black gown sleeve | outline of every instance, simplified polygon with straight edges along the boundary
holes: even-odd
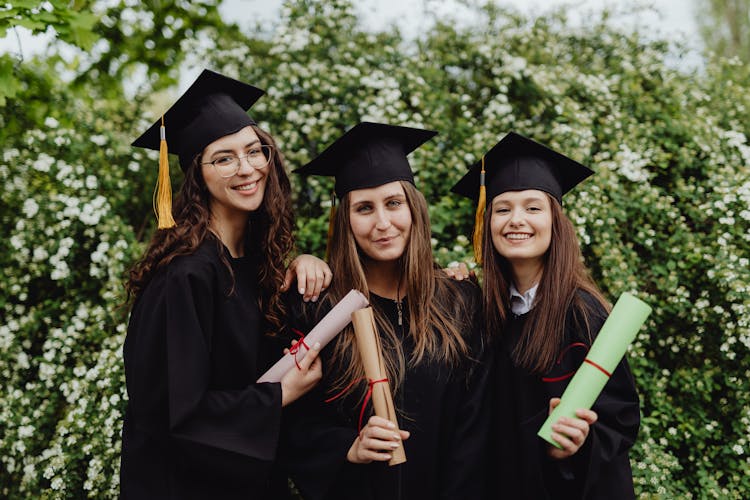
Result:
[[[212,389],[210,354],[215,331],[216,300],[224,300],[216,297],[217,285],[209,264],[202,267],[197,265],[190,269],[178,268],[170,272],[165,282],[167,358],[167,379],[169,399],[169,433],[188,452],[203,457],[210,456],[212,460],[224,458],[230,461],[235,454],[266,462],[274,461],[281,420],[281,384],[251,384],[245,387],[219,390]],[[208,450],[231,452],[205,455]]]
[[[640,422],[639,400],[632,375],[627,360],[623,358],[592,407],[599,419],[591,426],[586,442],[576,454],[564,460],[554,460],[546,457],[546,446],[542,459],[546,461],[545,473],[550,493],[563,492],[578,498],[634,498],[631,472],[628,453],[636,438]],[[590,331],[596,335],[602,327],[607,315],[605,310],[589,296],[581,294],[589,312]],[[566,356],[562,358],[560,370],[565,373],[575,371],[579,366],[586,351],[581,351],[579,356]],[[566,337],[574,342],[591,344],[584,328],[580,326],[571,328],[571,334]],[[568,379],[562,384],[549,384],[549,397],[560,397],[570,379]],[[570,325],[582,325],[581,321],[573,320]]]

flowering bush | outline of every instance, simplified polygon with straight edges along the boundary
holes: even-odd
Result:
[[[735,60],[709,64],[700,74],[684,73],[663,61],[680,61],[680,48],[596,23],[587,28],[570,28],[562,15],[531,19],[490,7],[478,9],[471,30],[450,19],[435,20],[435,26],[415,40],[406,40],[397,32],[368,33],[361,28],[349,0],[305,0],[285,3],[278,25],[261,34],[239,34],[234,30],[215,30],[211,51],[197,41],[183,43],[183,49],[211,62],[211,66],[268,90],[251,112],[277,138],[291,168],[300,166],[359,119],[437,129],[441,134],[410,156],[419,187],[429,200],[435,252],[442,264],[471,260],[469,239],[475,207],[447,192],[467,167],[511,129],[532,137],[592,167],[597,174],[566,197],[566,210],[578,229],[586,261],[600,286],[613,301],[624,291],[633,291],[655,309],[628,353],[642,400],[642,430],[631,456],[637,491],[642,498],[746,498],[750,492],[750,249],[750,71]],[[28,71],[28,87],[5,107],[25,126],[6,127],[0,168],[2,225],[6,238],[0,240],[0,384],[0,497],[116,497],[120,431],[125,397],[121,353],[127,311],[121,309],[124,273],[142,249],[151,228],[150,202],[155,160],[127,146],[141,128],[131,102],[81,106],[64,86]],[[330,180],[295,178],[299,248],[322,255],[331,187]],[[40,94],[58,104],[43,111],[22,105]]]

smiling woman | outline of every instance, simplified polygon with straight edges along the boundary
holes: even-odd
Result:
[[[278,383],[254,383],[281,353],[281,348],[270,336],[281,331],[285,307],[280,297],[286,259],[293,247],[290,186],[281,155],[274,155],[275,143],[245,112],[263,94],[259,89],[206,70],[186,92],[134,145],[161,150],[161,167],[166,163],[165,139],[178,152],[185,179],[175,204],[174,223],[156,231],[144,257],[133,267],[127,287],[134,300],[124,348],[126,382],[129,399],[122,433],[121,498],[242,498],[281,499],[288,496],[287,481],[276,473],[274,464],[283,408],[312,388],[322,376],[316,348]],[[329,270],[321,260],[293,265],[298,273],[308,267],[311,275]],[[160,193],[159,200],[170,200],[169,193]],[[168,207],[158,212],[172,219]]]
[[[609,307],[584,266],[574,227],[562,210],[562,196],[593,173],[589,168],[512,131],[490,150],[452,190],[479,201],[481,211],[483,202],[478,194],[486,177],[486,198],[489,210],[476,220],[482,231],[484,303],[488,331],[501,332],[496,340],[497,375],[493,389],[495,404],[493,446],[496,481],[504,486],[501,497],[545,499],[556,498],[635,498],[628,452],[636,438],[639,425],[639,401],[626,359],[619,364],[591,410],[578,408],[575,419],[560,417],[553,426],[552,438],[560,445],[555,448],[536,436],[549,411],[556,406],[571,377],[580,364],[606,318]]]
[[[358,247],[372,260],[381,262],[396,261],[404,252],[409,239],[412,221],[403,186],[397,181],[373,188],[356,190],[351,193],[349,201],[349,216],[351,229]]]
[[[214,221],[213,230],[220,235],[229,233],[230,228],[221,226],[240,224],[240,227],[246,223],[248,214],[257,210],[263,201],[272,148],[268,145],[262,145],[258,136],[250,125],[235,133],[218,139],[206,147],[201,156],[202,174],[210,195],[209,205]],[[238,247],[229,250],[237,252],[242,250]],[[269,152],[264,155],[264,148]]]
[[[431,131],[366,122],[356,125],[297,173],[335,175],[335,189],[341,203],[334,217],[330,247],[331,265],[337,278],[318,309],[309,308],[294,319],[305,326],[314,322],[353,287],[367,294],[372,305],[401,430],[398,434],[391,422],[375,415],[365,420],[367,383],[352,329],[346,329],[323,353],[327,373],[320,387],[290,407],[289,429],[284,443],[292,478],[306,499],[483,498],[485,481],[484,458],[489,412],[485,387],[490,367],[481,332],[479,290],[475,283],[452,281],[435,264],[430,243],[431,234],[426,199],[416,188],[407,155],[436,134]],[[408,462],[389,467],[385,464],[402,441]]]
[[[523,191],[510,191],[500,194],[493,199],[491,205],[490,228],[491,239],[496,250],[513,264],[514,269],[526,268],[523,276],[529,276],[531,283],[522,285],[520,291],[524,292],[540,278],[543,267],[543,257],[550,244],[552,230],[551,205],[546,193],[538,190],[525,190]]]

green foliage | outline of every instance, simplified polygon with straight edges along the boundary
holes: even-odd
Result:
[[[0,497],[115,497],[124,394],[121,354],[125,317],[121,284],[126,270],[140,252],[152,225],[149,206],[156,160],[127,146],[146,120],[153,118],[120,97],[121,81],[143,61],[150,67],[147,83],[159,89],[174,79],[176,66],[187,51],[219,70],[268,90],[251,114],[278,139],[290,169],[300,166],[359,119],[433,128],[441,134],[410,157],[420,188],[429,200],[435,252],[441,263],[471,260],[472,205],[449,194],[447,189],[508,130],[516,130],[548,144],[595,168],[597,174],[566,198],[566,210],[578,228],[587,264],[612,301],[623,291],[633,291],[655,308],[628,355],[643,400],[641,434],[631,455],[637,491],[642,498],[746,498],[750,492],[750,238],[750,70],[735,60],[710,62],[701,74],[687,74],[666,66],[664,59],[679,57],[679,47],[616,31],[602,22],[571,29],[562,14],[532,20],[495,7],[477,8],[478,23],[470,29],[444,18],[417,40],[407,41],[397,32],[368,33],[360,26],[349,0],[286,2],[278,25],[259,36],[220,25],[212,3],[205,3],[206,21],[187,2],[168,3],[213,39],[208,49],[186,30],[158,43],[166,52],[154,55],[136,46],[157,37],[161,24],[134,23],[123,2],[101,17],[106,26],[96,27],[109,54],[93,65],[98,78],[83,74],[71,88],[51,73],[15,65],[19,85],[0,116],[4,152],[0,162],[0,223],[6,238],[0,241],[0,422]],[[331,186],[329,180],[294,178],[299,249],[323,255]],[[151,19],[168,19],[157,7],[128,7]]]
[[[60,40],[67,42],[84,50],[90,50],[97,38],[93,31],[93,27],[97,20],[96,15],[86,10],[91,2],[83,1],[54,0],[41,2],[32,0],[23,0],[6,3],[0,7],[0,38],[5,37],[11,28],[19,27],[27,28],[33,34],[43,33],[50,28],[54,30]],[[20,82],[14,78],[13,61],[9,56],[4,55],[0,57],[0,108],[4,105],[7,98],[13,98],[21,87]]]
[[[93,27],[98,18],[88,10],[92,1],[51,0],[42,2],[33,0],[15,0],[11,3],[6,3],[0,9],[0,38],[5,37],[9,29],[18,26],[29,29],[33,34],[45,32],[48,28],[53,28],[60,39],[87,50],[91,48],[97,38],[93,31]]]
[[[713,57],[723,57],[728,58],[737,57],[746,63],[750,62],[750,0],[696,0],[696,19],[700,34],[706,47],[713,52]]]

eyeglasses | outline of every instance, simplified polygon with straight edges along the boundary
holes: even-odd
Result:
[[[261,169],[267,167],[273,158],[273,147],[268,145],[253,146],[244,156],[239,156],[232,154],[224,154],[212,161],[208,162],[203,162],[200,164],[212,164],[218,175],[223,178],[229,178],[235,175],[240,169],[242,159],[246,159],[249,166],[255,169]]]

